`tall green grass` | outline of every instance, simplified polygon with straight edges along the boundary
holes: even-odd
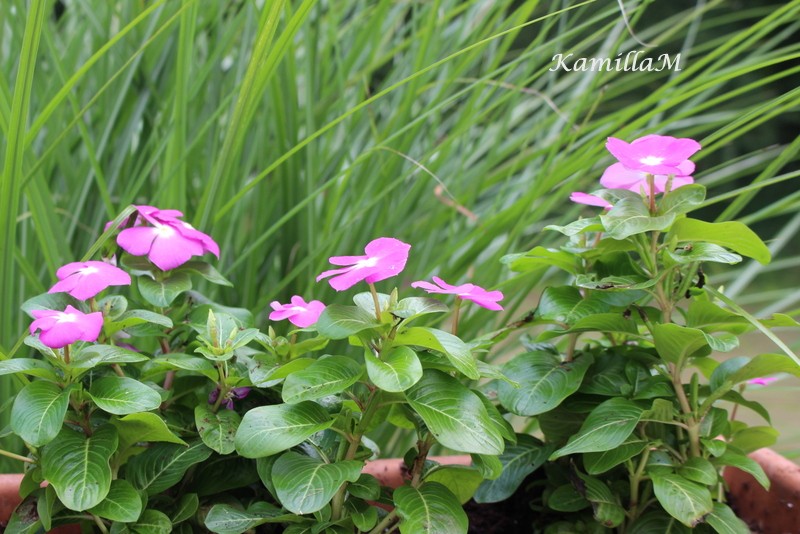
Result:
[[[515,281],[498,262],[501,255],[558,240],[540,229],[580,210],[566,201],[570,191],[590,189],[609,160],[602,145],[608,135],[630,138],[654,132],[700,139],[697,179],[710,187],[709,207],[721,218],[749,217],[778,250],[777,268],[748,267],[748,281],[765,274],[789,276],[798,260],[795,225],[787,237],[774,222],[797,211],[800,195],[769,196],[795,182],[800,141],[795,140],[800,91],[792,83],[800,69],[800,0],[741,8],[734,1],[702,0],[685,8],[646,1],[627,1],[623,7],[637,39],[656,46],[646,50],[634,39],[616,1],[433,0],[424,2],[384,0],[151,1],[70,0],[58,18],[51,0],[10,0],[0,3],[0,127],[4,143],[0,204],[0,345],[7,354],[27,326],[17,304],[50,286],[59,264],[80,258],[110,219],[131,202],[176,207],[221,243],[221,269],[237,286],[219,297],[225,302],[253,309],[263,323],[268,302],[298,293],[330,302],[345,298],[312,281],[332,254],[356,254],[368,240],[382,235],[399,237],[414,246],[403,283],[437,273],[452,281],[469,280],[506,289],[509,314],[496,319],[499,324],[528,311],[520,305],[539,280]],[[552,72],[554,54],[612,57],[635,48],[653,55],[681,53],[681,72]],[[462,332],[477,328],[495,317],[479,312],[467,317]],[[715,197],[752,183],[736,200],[715,203]],[[800,299],[786,299],[788,310]],[[772,135],[784,127],[791,135]]]

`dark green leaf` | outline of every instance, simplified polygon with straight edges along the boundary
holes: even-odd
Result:
[[[471,499],[479,486],[483,482],[483,477],[477,469],[468,466],[452,465],[445,465],[429,472],[425,477],[425,482],[437,482],[447,487],[450,492],[453,493],[462,505]]]
[[[698,262],[710,262],[730,264],[735,264],[742,261],[742,257],[737,254],[732,253],[721,247],[712,243],[697,242],[679,246],[674,250],[668,252],[670,258],[680,264],[684,264]]]
[[[158,443],[148,448],[142,453],[132,457],[126,465],[126,478],[139,490],[145,490],[150,495],[155,495],[178,483],[190,467],[204,461],[212,454],[212,450],[200,441],[191,442],[188,447],[170,443]]]
[[[247,412],[244,416],[235,437],[236,452],[247,458],[256,458],[273,455],[299,444],[313,434],[330,427],[333,421],[327,411],[318,404],[311,401],[304,401],[297,404],[274,405],[257,407]]]
[[[651,475],[655,495],[659,502],[668,513],[686,526],[693,527],[702,520],[704,516],[714,510],[711,495],[707,488],[686,479],[678,475],[666,474],[662,475]]]
[[[566,445],[551,455],[551,460],[570,454],[581,452],[600,452],[609,450],[617,447],[626,441],[636,427],[643,412],[642,408],[630,401],[620,398],[612,398],[600,404],[590,413],[577,434],[571,437]]]
[[[438,329],[422,327],[411,327],[398,332],[395,338],[395,343],[399,345],[415,345],[439,352],[445,355],[452,365],[468,378],[476,380],[481,377],[469,346],[456,336]]]
[[[167,515],[157,510],[147,509],[142,514],[137,522],[128,526],[131,533],[138,534],[170,534],[172,531],[172,523]]]
[[[726,451],[717,457],[711,460],[714,465],[721,466],[728,466],[736,468],[753,476],[756,481],[768,491],[770,487],[770,481],[760,464],[751,458],[743,454],[739,454],[731,451]]]
[[[147,361],[148,357],[143,354],[116,346],[99,344],[89,344],[83,346],[80,350],[75,353],[70,363],[70,368],[84,370],[91,369],[100,365],[104,365],[124,363],[131,363]]]
[[[468,520],[466,514],[455,496],[444,486],[435,482],[426,482],[417,488],[409,486],[403,486],[395,490],[393,497],[399,515],[401,519],[399,531],[403,534],[467,534]]]
[[[584,496],[580,494],[572,484],[568,483],[560,486],[553,491],[549,496],[547,500],[548,507],[559,512],[576,512],[592,505]]]
[[[283,510],[266,502],[256,502],[248,507],[246,511],[224,504],[216,504],[212,506],[205,518],[205,527],[211,531],[220,534],[237,534],[248,531],[262,524],[287,522],[297,518],[292,515],[288,514]]]
[[[282,391],[282,397],[285,402],[295,404],[299,402],[315,400],[330,395],[342,392],[356,382],[361,376],[363,371],[361,366],[354,360],[345,356],[324,356],[305,368],[295,372],[286,377]]]
[[[11,411],[10,424],[15,433],[32,446],[39,447],[52,441],[60,433],[69,402],[69,392],[63,391],[58,385],[48,382],[39,381],[29,383],[17,394]]]
[[[348,485],[347,491],[352,495],[359,498],[369,500],[377,500],[380,495],[380,484],[374,476],[367,474],[361,474],[357,480]]]
[[[492,480],[485,480],[479,487],[474,496],[475,501],[481,503],[490,503],[497,502],[507,499],[515,492],[526,477],[544,464],[553,449],[552,445],[546,445],[531,436],[519,434],[515,445],[509,445],[499,457],[502,467],[501,475]]]
[[[119,435],[120,449],[124,449],[133,444],[139,442],[166,442],[184,445],[188,444],[172,432],[162,418],[158,414],[145,412],[146,413],[135,413],[119,418],[112,418],[110,422],[116,427]]]
[[[426,297],[409,297],[399,301],[390,311],[393,315],[407,320],[428,314],[437,313],[445,313],[450,310],[446,305],[437,299]]]
[[[18,373],[38,377],[54,382],[58,381],[58,376],[55,372],[54,367],[45,361],[31,358],[14,358],[0,361],[0,376]]]
[[[689,218],[681,218],[673,225],[670,231],[670,237],[674,237],[679,242],[693,241],[713,243],[733,250],[738,253],[756,260],[763,264],[769,263],[771,256],[770,251],[757,235],[744,224],[734,221],[711,223]]]
[[[556,267],[571,274],[576,274],[578,269],[579,262],[577,257],[573,254],[568,252],[538,246],[525,253],[507,255],[501,258],[501,263],[507,264],[512,271],[517,272],[529,272],[545,268]]]
[[[577,472],[577,474],[583,482],[583,493],[585,497],[592,505],[594,519],[604,526],[611,528],[619,525],[625,520],[625,511],[619,503],[618,499],[608,486],[603,482],[598,479]]]
[[[605,472],[633,457],[641,453],[647,445],[645,441],[630,437],[617,447],[603,452],[593,452],[585,453],[583,457],[584,465],[587,472],[592,475],[600,474]]]
[[[128,523],[136,521],[139,517],[142,511],[142,501],[140,495],[128,481],[120,479],[111,481],[110,489],[104,500],[95,506],[89,509],[90,513],[112,521],[116,521]]]
[[[503,372],[510,378],[520,384],[519,388],[503,382],[498,384],[498,397],[504,407],[515,414],[528,416],[537,415],[557,407],[563,400],[577,391],[587,370],[594,360],[590,354],[582,354],[570,362],[562,362],[559,356],[543,351],[519,354],[503,366]]]
[[[358,307],[333,304],[326,307],[320,316],[315,326],[320,335],[333,339],[344,339],[359,332],[380,326],[377,322],[374,314],[370,314]]]
[[[215,414],[210,406],[201,404],[195,407],[195,424],[202,440],[205,444],[219,454],[228,454],[234,451],[234,438],[239,425],[241,421],[239,414],[232,410],[220,410]]]
[[[169,307],[175,299],[182,293],[192,289],[192,284],[191,277],[187,274],[183,272],[174,272],[159,281],[146,275],[137,277],[139,291],[144,299],[155,307],[162,308]]]
[[[109,376],[94,381],[89,391],[93,401],[101,410],[117,415],[125,415],[157,409],[161,403],[161,396],[157,391],[138,381],[129,377]]]
[[[714,528],[718,534],[750,534],[751,531],[745,522],[737,516],[729,506],[719,502],[715,502],[712,512],[705,517],[705,521]]]
[[[342,484],[346,481],[354,482],[359,478],[363,464],[356,461],[341,461],[329,464],[291,451],[280,456],[273,465],[272,474],[272,480],[280,503],[288,510],[297,514],[306,514],[318,511],[328,503]]]
[[[709,460],[701,457],[694,457],[687,460],[678,467],[677,474],[689,480],[705,485],[715,485],[718,481],[718,475],[716,470]]]
[[[63,429],[56,438],[42,449],[42,474],[55,489],[61,502],[73,511],[83,511],[100,504],[108,495],[112,479],[112,472],[109,461],[112,455],[117,449],[118,441],[116,429],[108,424],[96,429],[90,437],[67,428]]]
[[[423,368],[416,353],[407,346],[392,346],[387,350],[383,350],[379,358],[372,354],[371,350],[367,349],[364,354],[366,367],[370,379],[380,389],[390,392],[402,392],[417,383],[422,376]]]
[[[173,524],[177,524],[192,518],[196,513],[199,507],[199,496],[195,493],[187,493],[189,494],[184,494],[176,504],[172,512],[171,521]]]
[[[230,287],[234,285],[229,281],[214,267],[209,263],[197,260],[193,260],[183,264],[183,265],[174,272],[186,272],[200,275],[208,281],[215,284]]]
[[[676,213],[672,212],[657,216],[653,216],[642,198],[625,198],[615,204],[611,210],[599,216],[607,234],[614,239],[622,240],[633,235],[651,231],[659,231],[669,229],[676,217]]]

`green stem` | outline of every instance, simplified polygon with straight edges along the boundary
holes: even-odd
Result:
[[[654,175],[650,174],[646,174],[646,178],[649,190],[649,210],[651,215],[655,215],[657,210],[655,200],[655,184]]]
[[[375,287],[373,283],[368,283],[373,299],[376,317],[378,322],[381,323],[381,308],[378,295]]]
[[[371,530],[369,534],[382,534],[386,528],[390,526],[397,516],[397,510],[395,509],[385,516],[383,520],[379,523]]]
[[[68,365],[70,364],[70,345],[67,345],[63,347],[63,353],[64,363]]]
[[[683,387],[680,374],[681,371],[679,367],[671,364],[671,368],[672,382],[682,410],[686,416],[687,434],[688,432],[690,451],[691,457],[701,457],[700,446],[699,423],[696,419]]]
[[[427,456],[434,441],[433,437],[429,434],[425,439],[420,439],[417,444],[418,452],[417,456],[415,458],[411,471],[411,486],[415,488],[418,487],[421,481],[422,474]]]
[[[364,411],[360,420],[356,425],[348,447],[343,458],[345,461],[354,459],[363,436],[372,418],[380,405],[380,390],[376,388],[371,391],[365,405]],[[331,517],[331,521],[338,521],[341,517],[347,485],[346,481],[340,487],[332,500]]]
[[[452,327],[451,331],[454,336],[457,336],[459,318],[460,314],[460,310],[462,299],[456,296],[455,303],[453,313],[452,323]]]
[[[35,463],[32,459],[7,451],[0,448],[0,455],[5,456],[9,458],[32,464]]]
[[[640,483],[649,458],[650,450],[649,448],[645,448],[636,470],[632,475],[630,481],[630,488],[629,517],[631,520],[635,520],[638,514]]]
[[[93,520],[102,534],[108,534],[108,530],[105,525],[101,518],[93,514],[90,514]]]

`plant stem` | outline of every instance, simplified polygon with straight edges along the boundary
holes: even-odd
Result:
[[[414,461],[411,471],[412,480],[411,481],[411,486],[415,488],[419,486],[424,466],[427,456],[434,441],[430,434],[424,439],[420,439],[417,443],[418,453]]]
[[[646,180],[648,185],[649,191],[649,210],[652,216],[656,213],[655,194],[655,182],[653,174],[646,174]]]
[[[451,333],[455,336],[457,335],[460,310],[462,299],[456,296],[455,303],[453,313]]]
[[[69,365],[70,361],[70,345],[67,345],[63,347],[63,351],[64,363]]]
[[[369,534],[382,534],[387,527],[396,519],[398,510],[394,509],[385,516],[383,520],[379,523],[371,530]]]
[[[672,382],[682,410],[687,417],[686,423],[689,438],[690,452],[692,457],[697,457],[701,456],[700,449],[699,425],[695,418],[694,414],[688,399],[684,390],[680,375],[680,368],[676,365],[671,364],[671,368]]]
[[[32,464],[35,463],[32,459],[7,451],[0,448],[0,454],[9,458]]]
[[[649,458],[650,450],[649,448],[645,448],[636,470],[630,478],[630,486],[629,517],[631,520],[635,520],[638,514],[639,498],[639,486]]]
[[[379,323],[381,322],[381,308],[378,295],[374,284],[370,283],[368,285],[373,298],[374,305],[376,318]]]
[[[361,419],[356,425],[348,447],[343,458],[345,461],[354,459],[363,436],[372,418],[380,405],[380,390],[375,387],[370,393],[368,398],[364,405],[364,410]],[[346,482],[340,486],[332,501],[331,516],[332,521],[340,520],[347,486]]]
[[[93,514],[90,514],[93,520],[102,534],[108,534],[108,531],[102,519],[97,516]]]

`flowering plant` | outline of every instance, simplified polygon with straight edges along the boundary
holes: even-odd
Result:
[[[516,388],[501,382],[493,389],[506,411],[536,420],[540,438],[515,445],[533,461],[513,480],[512,492],[527,474],[545,464],[546,487],[536,503],[547,532],[624,532],[628,533],[683,532],[691,528],[728,534],[751,532],[726,503],[721,470],[730,465],[752,474],[764,487],[770,484],[760,466],[746,454],[773,443],[777,435],[763,406],[743,396],[750,384],[768,384],[776,373],[800,376],[797,356],[769,330],[773,327],[799,327],[793,318],[779,314],[760,320],[751,316],[708,279],[702,265],[711,263],[736,264],[745,256],[766,264],[770,259],[770,251],[752,230],[738,222],[705,222],[688,215],[704,203],[705,188],[692,182],[693,163],[688,160],[701,146],[693,140],[650,135],[629,143],[611,138],[606,147],[619,161],[604,171],[599,192],[572,194],[573,201],[604,208],[603,213],[562,226],[549,227],[570,239],[560,250],[540,247],[504,258],[513,270],[526,273],[554,265],[572,276],[572,284],[545,288],[529,323],[545,329],[524,339],[526,351],[503,366],[503,372],[522,387]],[[740,334],[756,328],[771,338],[783,353],[733,357],[720,362],[711,354],[736,350]],[[739,405],[761,415],[768,425],[750,426],[734,418]],[[510,492],[479,492],[476,499],[489,502],[506,498]]]
[[[456,335],[457,313],[452,316],[450,332],[430,326],[428,319],[448,313],[448,305],[412,287],[455,297],[457,311],[464,299],[489,310],[501,310],[502,293],[467,283],[454,286],[440,279],[414,282],[403,299],[398,290],[379,294],[375,284],[399,275],[405,267],[411,246],[395,238],[378,238],[366,245],[364,256],[336,256],[329,259],[336,268],[319,274],[338,292],[362,286],[353,296],[354,305],[325,304],[306,295],[271,303],[270,324],[262,331],[250,311],[216,304],[194,289],[198,279],[228,287],[231,283],[200,256],[220,253],[213,238],[183,222],[181,212],[135,205],[107,226],[104,238],[110,240],[103,260],[71,263],[58,270],[56,283],[49,292],[27,301],[22,308],[34,318],[24,342],[32,351],[0,361],[0,374],[16,374],[24,384],[11,409],[11,429],[25,442],[28,455],[3,452],[28,466],[22,485],[23,504],[13,516],[9,532],[32,531],[78,520],[101,532],[245,532],[263,525],[283,525],[283,532],[381,532],[398,524],[401,532],[466,532],[467,518],[461,506],[483,480],[500,476],[499,456],[517,436],[492,402],[465,382],[484,378],[505,379],[499,369],[475,358],[492,344],[488,339],[463,340]],[[382,423],[413,434],[416,446],[407,453],[408,482],[389,494],[373,476],[361,473],[366,461],[381,453],[367,435]],[[426,458],[434,444],[474,455],[475,467],[440,467]]]

